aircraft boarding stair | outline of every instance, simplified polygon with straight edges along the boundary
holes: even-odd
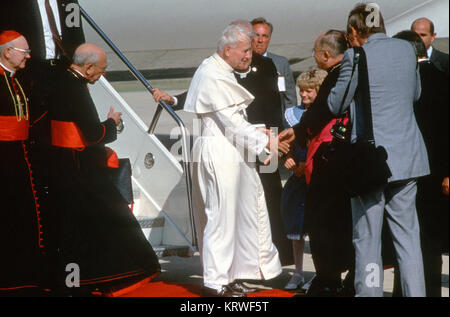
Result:
[[[90,86],[90,92],[98,111],[100,118],[106,118],[110,106],[113,105],[116,111],[122,112],[122,123],[118,127],[118,136],[115,142],[108,144],[117,154],[119,158],[129,158],[132,166],[132,181],[134,200],[132,207],[133,212],[140,224],[143,231],[159,257],[175,255],[180,256],[191,256],[196,250],[195,230],[192,215],[191,187],[187,133],[184,124],[171,107],[163,102],[159,104],[151,123],[148,127],[108,81],[102,76],[98,82]],[[167,111],[178,126],[181,133],[182,155],[181,162],[169,152],[154,132],[160,115],[163,110]],[[143,85],[146,90],[151,94],[153,89],[140,72],[133,66],[80,6],[81,15],[127,66],[132,73]]]

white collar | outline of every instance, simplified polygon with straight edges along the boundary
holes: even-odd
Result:
[[[86,78],[85,75],[76,69],[72,68],[72,70],[76,72],[84,78]]]
[[[431,57],[432,52],[433,50],[433,48],[430,44],[429,50],[428,48],[427,53],[428,59],[432,58]]]
[[[241,79],[244,78],[246,78],[248,74],[249,74],[252,69],[250,66],[248,70],[244,72],[234,71],[235,73],[239,75]]]
[[[0,62],[0,65],[1,67],[9,72],[10,72],[10,77],[12,77],[15,73],[15,71],[11,70],[4,65],[4,64]]]

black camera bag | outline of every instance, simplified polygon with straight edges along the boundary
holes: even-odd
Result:
[[[387,153],[384,147],[375,145],[373,133],[369,84],[366,56],[364,50],[360,47],[354,47],[355,59],[352,74],[355,69],[356,64],[358,64],[358,83],[357,92],[359,92],[361,97],[361,104],[358,106],[362,107],[365,129],[365,136],[358,136],[357,141],[353,143],[350,142],[350,133],[347,133],[345,139],[342,139],[342,135],[337,136],[333,136],[333,140],[329,144],[326,150],[321,153],[322,159],[331,167],[335,170],[335,174],[338,178],[345,191],[352,197],[360,196],[381,187],[387,183],[389,178],[392,174],[387,163]],[[336,131],[343,130],[338,127],[343,124],[343,118],[341,118],[332,129],[332,134]],[[341,111],[347,95],[350,84],[349,83],[342,102]],[[348,126],[345,130],[350,131]]]

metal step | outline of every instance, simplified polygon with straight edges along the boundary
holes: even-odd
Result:
[[[188,257],[192,256],[192,250],[187,246],[178,246],[164,245],[160,245],[158,246],[153,246],[153,248],[158,258],[171,256]]]
[[[164,217],[153,217],[137,216],[136,218],[138,221],[142,229],[164,227],[165,220]]]
[[[158,258],[166,257],[171,256],[188,257],[192,255],[192,250],[187,246],[163,245],[155,245],[151,244]],[[138,216],[136,217],[142,229],[148,229],[163,228],[165,223],[165,217],[152,217]]]

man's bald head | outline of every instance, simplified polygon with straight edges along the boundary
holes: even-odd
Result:
[[[320,69],[326,70],[340,62],[342,60],[344,52],[348,48],[348,44],[346,36],[344,31],[331,29],[327,31],[320,34],[316,40],[314,46],[314,54],[313,54],[317,64]]]
[[[433,22],[429,19],[424,17],[422,17],[413,21],[412,26],[411,24],[411,29],[413,29],[416,24],[423,24],[427,26],[430,33],[433,34],[434,32],[434,26]]]
[[[425,45],[427,50],[430,47],[434,40],[436,36],[436,34],[434,31],[434,25],[432,21],[427,18],[423,17],[418,19],[417,19],[412,23],[411,27],[411,31],[413,31],[417,33],[421,38]]]
[[[97,45],[89,43],[84,43],[77,48],[74,54],[72,68],[80,71],[91,84],[95,83],[99,79],[101,75],[104,75],[106,70],[107,64],[107,57],[105,51]]]
[[[73,57],[74,63],[75,64],[79,66],[82,66],[86,64],[93,64],[97,63],[100,59],[105,58],[106,60],[106,54],[103,49],[98,46],[94,44],[88,43],[84,43],[79,46],[76,50]]]

